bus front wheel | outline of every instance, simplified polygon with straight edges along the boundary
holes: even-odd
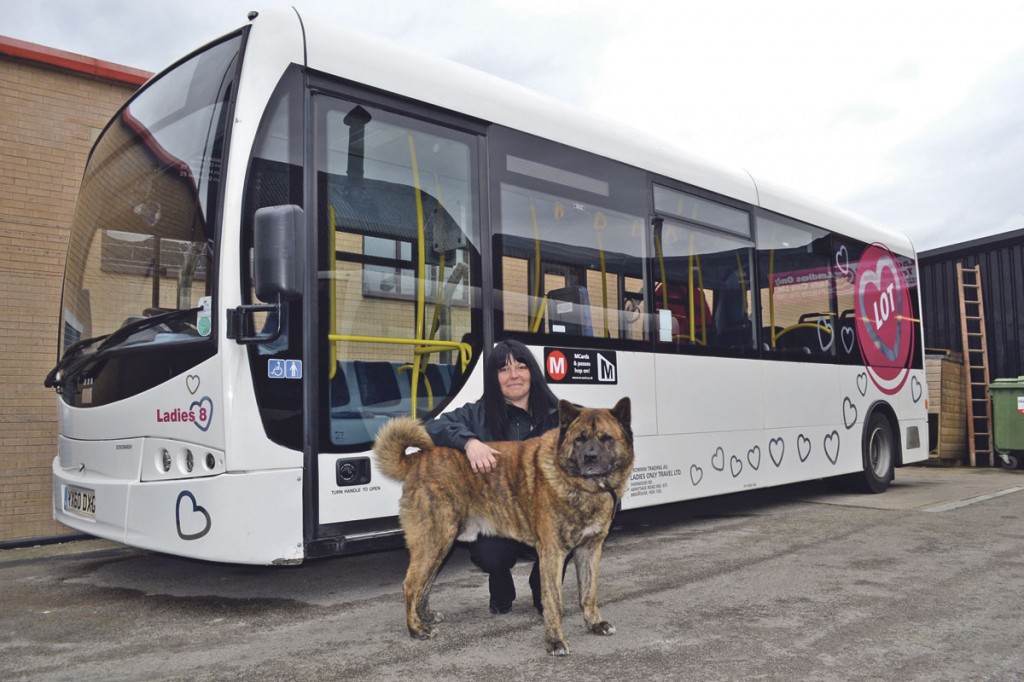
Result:
[[[861,489],[865,492],[875,494],[885,492],[894,478],[894,469],[898,456],[898,445],[894,429],[889,419],[879,411],[873,412],[865,425],[862,447],[864,464],[864,473],[858,476]]]

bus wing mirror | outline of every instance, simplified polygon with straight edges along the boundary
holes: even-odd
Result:
[[[305,274],[305,243],[303,209],[294,205],[281,205],[258,209],[254,215],[253,256],[253,279],[256,297],[266,303],[241,305],[227,312],[227,337],[243,344],[263,344],[272,342],[283,333],[285,312],[282,302],[300,299],[303,293]],[[255,332],[255,313],[268,313],[267,322],[273,321],[273,329]]]
[[[281,205],[261,208],[256,211],[254,225],[254,280],[256,297],[265,302],[294,300],[302,297],[305,275],[305,249],[303,209],[294,205]]]

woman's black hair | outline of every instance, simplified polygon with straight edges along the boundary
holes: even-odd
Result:
[[[537,362],[527,347],[517,340],[505,340],[495,345],[485,362],[483,399],[485,420],[488,429],[494,438],[503,440],[508,438],[509,415],[498,379],[499,370],[506,365],[510,358],[527,366],[530,374],[530,389],[528,401],[528,410],[532,424],[535,426],[541,423],[552,410],[557,409],[558,400],[548,386]]]

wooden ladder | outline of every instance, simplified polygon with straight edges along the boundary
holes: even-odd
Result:
[[[968,445],[971,466],[978,466],[979,455],[985,457],[990,466],[997,464],[993,456],[987,344],[980,272],[980,266],[966,267],[957,262],[957,272],[963,352],[964,357],[968,430]]]

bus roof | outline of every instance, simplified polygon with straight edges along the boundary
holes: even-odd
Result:
[[[752,176],[745,170],[733,169],[702,159],[648,133],[475,69],[433,56],[409,51],[397,45],[341,27],[334,27],[302,16],[308,68],[341,76],[348,80],[488,122],[498,124],[596,154],[850,236],[863,242],[881,242],[899,254],[913,255],[913,246],[908,236],[881,227],[855,215]],[[262,11],[253,22],[253,32],[269,32],[278,40],[289,40],[289,34],[302,41],[296,9],[279,8]]]

